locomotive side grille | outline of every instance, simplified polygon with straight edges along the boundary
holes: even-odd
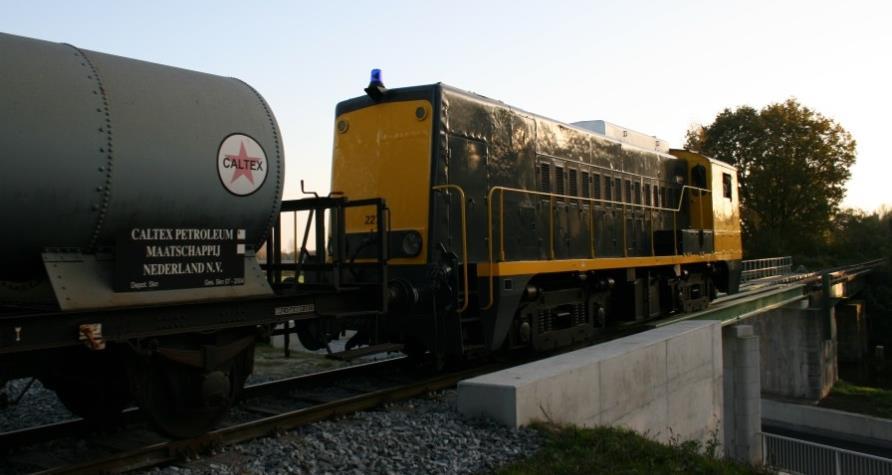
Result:
[[[551,329],[551,323],[550,312],[546,310],[539,310],[537,318],[537,333],[543,333]]]
[[[569,169],[569,195],[574,196],[579,196],[578,190],[577,175],[577,171],[574,169]]]
[[[555,183],[556,193],[562,195],[565,193],[564,174],[564,169],[561,167],[555,167]]]
[[[550,192],[550,169],[549,165],[545,164],[540,164],[540,191],[545,192]]]

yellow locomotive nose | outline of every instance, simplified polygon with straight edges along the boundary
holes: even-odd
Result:
[[[391,264],[423,264],[427,262],[427,231],[429,227],[429,211],[432,137],[431,102],[425,99],[416,99],[375,104],[365,96],[340,105],[336,119],[333,158],[332,189],[339,191],[352,200],[380,197],[385,199],[390,210],[390,228],[389,251]],[[358,258],[365,257],[362,247],[363,237],[377,229],[374,207],[350,209],[346,217],[348,255],[356,253]]]

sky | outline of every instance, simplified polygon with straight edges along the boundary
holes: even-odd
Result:
[[[382,68],[385,85],[395,87],[442,82],[488,96],[528,111],[566,122],[602,119],[661,138],[678,148],[691,124],[708,124],[723,108],[747,105],[759,108],[794,96],[803,104],[839,122],[856,138],[858,157],[843,205],[872,211],[882,205],[892,206],[889,155],[889,117],[892,106],[892,3],[880,1],[610,1],[492,1],[408,2],[192,1],[0,1],[0,32],[74,44],[78,47],[242,79],[256,88],[271,105],[282,132],[286,155],[286,198],[299,198],[301,178],[312,189],[327,193],[329,186],[334,107],[339,101],[363,94],[370,68]]]

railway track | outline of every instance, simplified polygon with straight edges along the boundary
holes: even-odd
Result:
[[[384,371],[392,368],[404,361],[403,357],[383,361],[361,364],[266,382],[247,385],[243,391],[241,400],[248,400],[284,391],[322,385],[338,379],[358,376],[367,371]],[[0,433],[0,448],[6,451],[66,437],[83,437],[95,432],[98,429],[79,417],[49,424],[31,427]],[[124,411],[121,429],[144,423],[139,408],[132,407]]]
[[[49,454],[37,455],[41,463],[32,465],[42,474],[116,473],[155,466],[214,451],[219,448],[292,429],[321,420],[341,416],[422,395],[454,386],[460,380],[504,367],[507,364],[491,364],[433,375],[428,368],[413,369],[408,367],[404,357],[247,386],[241,403],[232,411],[236,414],[218,428],[201,436],[184,440],[165,439],[143,426],[138,410],[130,410],[127,417],[131,423],[116,434],[84,435],[89,430],[81,420],[70,421],[3,434],[0,438],[8,449],[14,447],[42,452],[41,446],[52,442],[42,438],[48,436],[53,439],[82,436],[93,453],[74,463],[64,460],[64,455],[56,464]],[[22,461],[27,466],[29,460],[27,456]]]
[[[792,283],[797,283],[812,284],[820,282],[824,275],[828,275],[832,284],[851,279],[856,278],[886,263],[886,259],[875,259],[867,262],[838,266],[813,272],[797,273],[779,274],[751,280],[741,286],[741,290],[766,287]]]
[[[349,414],[451,387],[462,379],[524,362],[515,360],[509,363],[491,364],[440,374],[408,371],[405,358],[363,364],[247,386],[244,391],[242,401],[236,408],[236,417],[220,427],[199,437],[182,440],[164,439],[145,428],[139,411],[133,408],[125,412],[125,428],[119,433],[96,437],[92,436],[94,429],[79,419],[0,434],[0,446],[8,451],[66,438],[86,437],[88,442],[112,448],[88,457],[88,462],[39,464],[42,473],[114,473],[165,464],[230,445],[281,432],[325,419]],[[751,283],[743,288],[741,293],[716,300],[714,306],[732,305],[737,300],[750,299],[793,284],[815,284],[821,282],[822,275],[829,275],[832,283],[840,282],[871,270],[884,261],[871,261],[866,263],[839,267],[819,272],[768,277]],[[624,326],[598,339],[597,343],[697,316],[689,313],[641,324]],[[108,444],[109,439],[130,439],[115,444]],[[585,344],[562,350],[571,351]]]

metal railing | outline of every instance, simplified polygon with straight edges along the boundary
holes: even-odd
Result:
[[[792,273],[792,257],[787,256],[783,257],[767,258],[762,259],[746,260],[742,261],[742,266],[741,283],[745,283],[757,279],[787,275]]]
[[[762,433],[763,455],[764,464],[773,468],[787,472],[798,473],[808,475],[840,475],[847,474],[870,475],[892,475],[892,460],[872,455],[769,433]]]
[[[487,195],[487,223],[488,261],[490,268],[497,262],[496,255],[493,248],[495,220],[494,211],[495,194],[498,193],[498,262],[508,260],[505,253],[504,233],[504,193],[511,193],[549,199],[549,259],[555,259],[555,247],[554,212],[556,201],[575,201],[589,204],[589,217],[591,258],[595,258],[594,243],[594,232],[593,205],[609,205],[621,210],[623,257],[628,257],[628,247],[625,222],[627,210],[640,210],[644,212],[671,212],[673,217],[673,255],[678,256],[678,228],[677,217],[684,205],[685,193],[692,194],[697,191],[699,213],[702,227],[703,205],[703,194],[712,194],[711,190],[687,185],[683,185],[678,196],[678,203],[675,208],[607,199],[569,195],[501,186],[491,187]],[[494,289],[494,273],[490,272],[488,277],[489,283],[489,302],[481,309],[488,310],[495,304]],[[655,256],[653,220],[651,219],[650,239],[651,247],[651,255]]]
[[[466,200],[466,194],[461,186],[453,184],[432,186],[433,191],[443,191],[448,193],[449,190],[454,190],[458,195],[460,202],[461,223],[462,243],[462,265],[463,285],[462,290],[463,294],[461,307],[458,312],[460,314],[467,310],[469,303],[469,285],[468,264],[467,249],[468,251],[467,236],[467,223]]]

